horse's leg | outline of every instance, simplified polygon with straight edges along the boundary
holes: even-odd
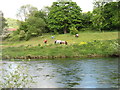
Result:
[[[54,43],[56,44],[56,40]]]

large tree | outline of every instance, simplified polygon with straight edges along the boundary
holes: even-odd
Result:
[[[120,11],[119,12],[120,8],[120,1],[118,2],[112,2],[108,3],[103,6],[96,8],[93,10],[93,15],[92,20],[93,24],[93,28],[101,31],[102,30],[114,30],[119,28],[120,24],[120,19],[119,21],[120,13],[119,15]]]
[[[24,21],[30,16],[35,13],[32,13],[38,10],[37,9],[37,8],[29,4],[21,6],[16,15],[19,20]]]
[[[118,2],[112,2],[105,5],[103,11],[103,17],[105,18],[104,25],[104,29],[114,30],[120,28],[120,1]]]
[[[70,28],[73,27],[77,28],[78,30],[81,26],[81,8],[78,6],[77,6],[76,2],[60,0],[61,1],[55,2],[54,1],[52,7],[51,5],[50,13],[48,15],[48,27],[50,28],[51,32],[65,33],[70,32]]]
[[[43,32],[45,32],[46,22],[45,21],[45,17],[46,17],[45,13],[40,10],[41,11],[34,11],[36,12],[32,13],[32,15],[30,14],[28,18],[24,21],[20,21],[20,25],[18,31],[17,35],[18,34],[20,34],[22,39],[25,39],[25,37],[27,41],[29,39],[33,36],[38,36],[42,35]]]
[[[103,23],[105,19],[104,18],[103,13],[102,15],[103,11],[103,7],[98,7],[100,8],[95,8],[93,11],[92,24],[93,29],[100,31],[102,30],[104,24]]]
[[[28,32],[31,32],[31,34],[36,34],[37,36],[42,35],[42,33],[44,30],[46,25],[44,20],[41,18],[39,18],[31,16],[31,18],[30,16],[27,20],[27,22],[28,26],[27,24],[28,28],[27,26]]]

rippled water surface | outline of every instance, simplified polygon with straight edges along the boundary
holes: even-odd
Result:
[[[28,72],[27,73],[33,77],[33,81],[35,81],[35,84],[31,84],[31,87],[34,88],[71,88],[118,88],[118,78],[119,80],[118,73],[118,58],[96,58],[92,59],[90,58],[88,59],[77,59],[75,60],[71,59],[61,60],[63,59],[57,60],[58,59],[51,60],[47,60],[21,61],[11,61],[5,60],[0,63],[2,63],[1,67],[6,70],[7,70],[6,72],[4,71],[1,73],[7,73],[7,74],[13,71],[14,71],[15,67],[19,66],[17,65],[24,66],[24,68],[28,68]],[[22,71],[22,69],[20,73],[24,73]],[[5,77],[3,74],[2,77]],[[11,68],[9,67],[11,64]]]

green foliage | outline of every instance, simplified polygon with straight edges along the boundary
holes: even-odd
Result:
[[[13,37],[19,37],[20,38],[15,40],[29,40],[30,38],[43,35],[43,33],[61,34],[65,33],[69,33],[74,34],[78,33],[78,31],[91,31],[89,30],[96,31],[109,31],[118,30],[119,27],[120,29],[120,16],[119,12],[120,14],[119,8],[120,10],[120,0],[119,2],[115,2],[105,3],[101,1],[97,2],[97,1],[94,3],[96,6],[93,11],[94,12],[81,13],[82,9],[78,6],[77,6],[76,2],[72,2],[71,0],[58,0],[57,2],[53,2],[53,5],[50,7],[46,7],[42,10],[39,10],[38,12],[37,8],[34,7],[30,5],[25,5],[21,7],[19,12],[18,15],[19,18],[23,18],[23,16],[25,20],[21,21],[19,21],[19,28],[16,32],[15,31],[11,37],[11,35],[10,33],[10,37],[8,35],[8,38],[11,38],[10,41],[12,38]],[[14,20],[10,19],[11,23],[16,21],[14,21]],[[6,21],[4,19],[3,21],[4,25]],[[11,26],[13,25],[8,24]],[[14,38],[13,38],[14,40],[16,39]],[[24,30],[24,34],[23,32]]]
[[[0,36],[2,33],[4,28],[8,26],[7,21],[4,17],[2,11],[0,11]]]
[[[110,29],[111,30],[120,28],[120,19],[119,21],[120,17],[120,13],[119,15],[120,11],[120,1],[118,2],[113,2],[109,3],[104,6],[103,15],[105,19],[104,23],[103,21],[104,25],[104,29]]]
[[[27,21],[28,25],[28,29],[30,33],[31,31],[31,35],[33,33],[37,33],[35,34],[39,36],[40,35],[41,35],[44,30],[46,25],[45,21],[41,18],[34,17],[30,17]]]
[[[80,28],[82,24],[81,23],[81,15],[80,11],[81,13],[81,8],[78,6],[77,5],[75,2],[54,2],[52,6],[51,5],[50,13],[48,15],[48,27],[50,28],[51,32],[57,31],[59,33],[68,33],[70,32],[69,28],[74,25],[78,30]]]
[[[2,27],[3,29],[8,26],[7,20],[3,17],[2,18]],[[0,16],[0,18],[1,18],[1,17]]]
[[[92,26],[92,16],[93,18],[92,12],[88,12],[86,13],[82,13],[82,24],[83,24],[82,28],[91,28]]]
[[[25,33],[24,38],[25,40],[29,40],[31,37],[38,36],[42,35],[42,32],[45,31],[46,24],[45,19],[45,12],[41,11],[42,10],[38,11],[36,7],[32,7],[34,6],[27,4],[29,5],[24,5],[20,7],[22,8],[20,8],[18,13],[17,14],[18,17],[22,19],[21,23],[20,21],[19,32],[21,32],[21,30],[24,30]],[[28,35],[29,34],[31,35]]]
[[[18,35],[20,31],[18,28],[15,32],[14,30],[12,34],[14,35]]]
[[[119,16],[120,18],[119,14],[120,10],[119,12],[120,8],[120,1],[118,2],[112,2],[108,3],[103,6],[101,6],[97,8],[96,7],[93,11],[93,16],[92,20],[93,24],[93,28],[99,30],[99,31],[106,30],[112,30],[110,31],[118,29],[120,25]]]
[[[19,30],[17,31],[24,30],[26,33],[28,30],[28,23],[23,21],[20,22]]]
[[[71,27],[70,29],[70,33],[73,35],[74,35],[78,33],[78,31],[75,27]]]
[[[21,30],[19,34],[20,36],[19,35],[20,39],[20,40],[24,40],[25,36],[25,31],[23,30]]]
[[[31,37],[31,33],[27,32],[26,32],[25,36],[25,40],[28,41]]]
[[[92,23],[93,21],[93,28],[98,30],[101,31],[101,28],[102,30],[104,23],[103,25],[104,18],[102,14],[102,9],[104,8],[101,7],[99,8],[94,9],[93,14]]]
[[[15,35],[10,37],[9,36],[8,41],[19,41],[20,39],[20,35]]]
[[[9,28],[18,28],[18,21],[16,19],[10,18],[6,18],[8,25]]]
[[[111,0],[93,0],[93,6],[94,10],[96,8],[98,8],[105,5],[107,3],[111,2]]]
[[[45,19],[40,18],[40,16],[37,16],[38,12],[37,11],[36,15],[34,11],[34,15],[36,16],[31,16],[27,19],[25,20],[27,21],[21,21],[20,24],[18,31],[18,32],[20,32],[15,34],[20,34],[20,40],[28,40],[32,37],[39,36],[43,35],[42,34],[45,30],[46,24],[44,20]]]

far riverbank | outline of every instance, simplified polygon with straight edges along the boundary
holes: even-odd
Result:
[[[23,45],[18,47],[9,47],[3,48],[2,53],[2,58],[5,59],[46,59],[63,58],[78,58],[87,57],[85,58],[90,57],[119,57],[120,55],[118,50],[119,44],[118,45],[118,40],[93,40],[95,41],[87,42],[81,42],[78,44],[70,44],[66,45],[58,44],[50,44],[40,45],[40,44],[36,46],[28,45],[27,46]]]

